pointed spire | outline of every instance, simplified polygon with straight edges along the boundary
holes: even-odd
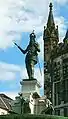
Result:
[[[51,2],[49,6],[50,7],[50,11],[52,11],[52,8],[53,6]]]
[[[65,39],[68,39],[68,28],[65,36]]]
[[[59,42],[59,35],[58,28],[58,24],[56,27],[56,30],[57,42]]]
[[[68,28],[65,36],[65,37],[63,41],[66,42],[68,39]]]
[[[50,8],[49,15],[47,25],[47,27],[55,27],[53,15],[52,10],[52,8],[53,6],[51,2],[49,6]]]

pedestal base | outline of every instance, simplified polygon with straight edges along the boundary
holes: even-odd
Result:
[[[30,94],[36,92],[40,95],[40,88],[41,86],[39,82],[35,79],[24,79],[19,83],[22,85],[21,88],[21,93],[22,93],[24,98],[29,99],[30,98]]]

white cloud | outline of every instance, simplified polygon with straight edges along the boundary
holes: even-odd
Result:
[[[4,49],[13,45],[12,42],[12,41],[16,40],[20,40],[21,38],[21,33],[24,31],[32,31],[32,29],[35,29],[39,31],[42,30],[44,16],[46,18],[48,11],[48,5],[50,0],[43,0],[39,2],[39,0],[3,0],[1,1],[0,2],[0,48],[3,49]]]
[[[43,27],[47,20],[49,10],[49,6],[48,8],[50,2],[54,3],[53,0],[41,0],[43,1],[35,0],[3,0],[1,1],[0,2],[0,47],[1,49],[5,49],[14,45],[13,44],[12,42],[16,40],[16,41],[20,41],[21,40],[21,36],[22,32],[25,32],[30,31],[30,32],[34,29],[35,29],[37,33],[38,30],[38,32],[43,30]],[[58,3],[59,0],[57,0]],[[66,2],[64,0],[62,1]]]
[[[44,57],[44,43],[43,38],[43,34],[42,32],[42,36],[40,36],[37,40],[40,46],[40,53],[38,53],[39,55],[39,59],[43,61]]]
[[[41,92],[43,90],[44,80],[43,82],[44,78],[42,77],[44,77],[43,73],[43,69],[41,67],[42,75],[43,76],[41,76],[39,68],[35,68],[35,77],[41,85],[42,87],[41,88]],[[0,92],[1,93],[3,93],[10,97],[10,98],[15,99],[16,96],[18,96],[18,94],[20,91],[19,92],[13,91],[15,92],[7,91],[2,91],[4,92]],[[26,74],[26,69],[24,68],[22,68],[21,74],[21,78],[24,79],[25,77],[25,79],[28,78],[27,73]],[[5,74],[3,74],[4,76],[4,78],[6,78]],[[7,76],[7,78],[8,78],[8,77]],[[26,77],[26,76],[27,76],[27,77]]]
[[[0,80],[12,80],[16,78],[16,77],[15,73],[7,71],[2,71],[1,69],[0,74]]]
[[[21,70],[21,69],[18,65],[5,63],[6,62],[0,62],[0,68],[4,70],[15,71],[16,72]]]
[[[56,16],[58,17],[55,17],[55,22],[57,26],[58,24],[59,34],[59,42],[62,42],[64,37],[65,37],[67,26],[66,26],[64,17],[60,16]]]
[[[31,30],[36,29],[36,32],[43,31],[44,24],[46,24],[48,16],[49,8],[49,2],[52,1],[53,3],[53,0],[22,0],[4,0],[0,1],[0,48],[3,49],[13,46],[13,43],[11,43],[15,40],[19,41],[21,38],[21,34],[22,32],[33,31]],[[21,78],[28,78],[27,73],[25,68],[21,68],[20,66],[12,64],[8,64],[3,62],[0,62],[0,80],[8,80],[15,79],[16,77],[16,72],[20,72]],[[64,18],[61,16],[55,16],[55,20],[59,27],[60,37],[60,41],[62,41],[62,39],[64,36],[66,28],[65,22],[66,22]],[[39,68],[36,68],[35,71],[35,76],[41,83],[43,87],[43,76],[41,77],[40,73]],[[39,45],[40,43],[41,52],[39,56],[42,60],[43,58],[43,41],[42,36],[38,39]],[[56,0],[54,1],[60,4],[66,4],[68,0],[64,0],[61,2],[60,0]],[[12,92],[10,94],[10,92],[6,94],[8,94],[12,96],[16,94]],[[59,12],[58,10],[57,12]]]
[[[34,73],[35,77],[41,85],[42,87],[44,83],[44,79],[43,68],[41,68],[41,73],[39,68],[35,68],[35,75]],[[41,74],[42,72],[42,76]]]
[[[27,71],[25,67],[22,67],[21,70],[20,75],[21,79],[27,79],[28,78]]]
[[[16,74],[18,72],[20,73],[20,77],[21,77],[21,79],[28,79],[27,71],[26,68],[24,66],[22,67],[22,66],[14,65],[14,64],[8,64],[4,62],[0,62],[0,80],[13,80],[16,79]],[[42,85],[43,85],[43,80],[44,78],[43,78],[43,67],[41,68],[41,72],[42,72],[42,77],[40,72],[39,66],[38,67],[37,66],[34,68],[35,73],[34,73],[34,77],[37,78],[38,81],[41,82]],[[37,64],[38,65],[38,64]]]
[[[59,0],[55,0],[55,3],[56,1],[59,5],[63,5],[68,4],[68,0],[61,0],[63,1]]]
[[[0,80],[12,80],[16,79],[16,73],[21,71],[21,67],[17,65],[4,63],[5,62],[0,62]]]

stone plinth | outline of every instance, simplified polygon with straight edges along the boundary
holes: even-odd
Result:
[[[20,82],[21,86],[21,92],[23,95],[23,97],[27,99],[28,98],[29,99],[31,93],[38,92],[36,93],[40,94],[40,88],[41,86],[39,82],[35,79],[24,79]]]

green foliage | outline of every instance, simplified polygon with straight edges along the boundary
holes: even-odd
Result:
[[[68,119],[68,117],[55,116],[51,115],[52,116],[48,115],[29,115],[31,114],[21,115],[12,114],[10,115],[2,115],[1,114],[0,119]]]

